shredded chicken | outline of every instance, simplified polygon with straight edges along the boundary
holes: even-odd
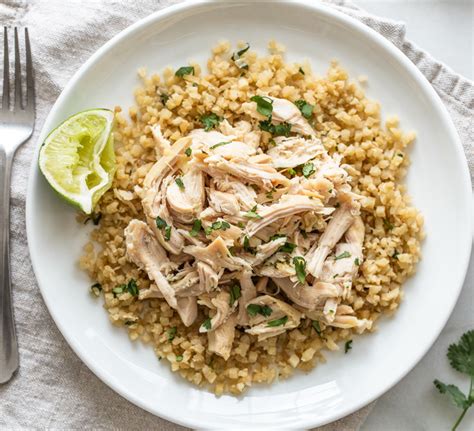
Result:
[[[329,155],[296,105],[287,100],[269,96],[272,106],[271,115],[266,117],[259,112],[255,102],[242,104],[241,111],[251,117],[253,122],[241,121],[232,124],[224,120],[213,130],[196,129],[174,143],[170,142],[158,125],[152,127],[158,158],[141,184],[132,191],[118,190],[117,197],[134,207],[134,213],[139,214],[136,204],[141,199],[145,220],[132,220],[124,231],[128,259],[147,273],[151,283],[147,288],[138,287],[138,302],[161,297],[178,313],[185,326],[199,323],[199,332],[208,334],[208,351],[227,359],[231,356],[236,327],[261,340],[276,336],[299,326],[303,319],[317,320],[326,326],[355,329],[360,332],[370,328],[371,321],[358,317],[349,302],[353,282],[363,261],[364,225],[359,214],[361,197],[352,191],[349,175],[338,155]],[[254,119],[277,125],[285,123],[291,125],[289,136],[274,136],[274,145],[260,146],[263,134]]]

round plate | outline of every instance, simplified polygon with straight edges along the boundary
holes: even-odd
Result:
[[[355,411],[381,395],[402,378],[425,354],[444,326],[456,302],[466,272],[471,243],[470,184],[467,166],[457,134],[445,108],[430,85],[410,61],[390,43],[364,25],[327,7],[308,1],[299,2],[184,3],[158,12],[126,29],[98,50],[78,71],[61,94],[45,122],[40,141],[60,122],[74,113],[95,107],[129,106],[133,103],[132,92],[137,85],[136,68],[144,66],[151,71],[159,71],[168,65],[179,67],[191,60],[204,62],[213,46],[223,38],[233,42],[244,39],[260,52],[265,54],[268,41],[273,38],[287,46],[288,61],[310,59],[315,73],[324,74],[331,60],[338,59],[354,78],[362,74],[369,76],[368,96],[381,102],[383,115],[399,114],[403,130],[416,130],[418,138],[411,151],[412,165],[406,182],[415,204],[425,216],[427,237],[423,245],[423,258],[416,275],[405,284],[405,298],[394,318],[382,320],[376,333],[356,338],[350,354],[330,353],[328,362],[307,373],[267,386],[256,386],[239,398],[226,395],[219,397],[193,386],[170,372],[167,365],[158,362],[151,348],[129,340],[125,331],[113,327],[101,305],[88,294],[90,279],[78,269],[77,262],[88,234],[87,228],[75,222],[75,211],[57,198],[40,174],[35,160],[32,167],[27,197],[27,229],[32,262],[43,297],[58,327],[75,352],[100,379],[136,405],[169,420],[192,427],[223,428],[251,426],[255,428],[307,428],[328,423]]]

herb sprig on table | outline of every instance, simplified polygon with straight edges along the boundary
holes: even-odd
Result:
[[[462,410],[461,414],[451,429],[455,431],[464,417],[467,411],[474,403],[474,330],[471,330],[462,335],[458,343],[449,345],[447,356],[451,366],[456,370],[470,377],[470,386],[467,395],[462,392],[456,385],[448,384],[443,383],[437,379],[433,382],[440,393],[448,395],[453,404]]]

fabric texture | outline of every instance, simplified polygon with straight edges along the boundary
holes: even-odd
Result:
[[[180,430],[184,428],[154,416],[133,405],[111,390],[92,373],[71,350],[54,324],[42,300],[29,260],[25,223],[25,199],[28,175],[38,136],[49,110],[72,75],[92,53],[104,43],[127,26],[157,10],[177,2],[170,0],[144,0],[138,1],[116,0],[26,0],[20,1],[0,0],[0,22],[8,27],[27,26],[30,30],[36,71],[37,91],[37,116],[34,136],[18,151],[14,163],[11,200],[12,209],[11,240],[14,304],[20,353],[20,368],[16,376],[8,383],[0,387],[0,429],[116,429],[139,430],[143,429]],[[331,6],[360,20],[377,31],[401,49],[429,80],[449,110],[464,146],[472,176],[474,167],[472,118],[474,114],[474,87],[472,82],[458,75],[406,39],[404,24],[373,16],[344,1],[327,1]],[[372,409],[370,405],[356,413],[319,429],[323,431],[353,431],[358,429]]]

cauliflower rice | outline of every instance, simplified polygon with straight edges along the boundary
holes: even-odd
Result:
[[[163,76],[155,74],[148,76],[145,70],[138,71],[143,85],[135,91],[136,106],[129,108],[129,120],[122,114],[120,106],[116,108],[115,148],[117,160],[117,171],[112,187],[97,204],[96,213],[101,215],[99,225],[92,233],[79,264],[102,289],[92,289],[97,295],[103,294],[105,308],[112,323],[125,328],[131,340],[139,340],[152,345],[159,359],[165,359],[172,369],[195,385],[209,387],[218,395],[227,392],[239,394],[255,383],[270,383],[289,376],[297,369],[307,372],[324,360],[323,350],[344,350],[344,344],[357,334],[351,330],[322,325],[317,333],[310,319],[304,319],[299,327],[259,342],[256,337],[237,329],[230,357],[227,361],[207,351],[207,335],[197,331],[200,320],[187,329],[176,312],[162,298],[139,301],[128,292],[116,296],[112,290],[134,278],[140,289],[149,288],[151,283],[146,273],[130,262],[126,256],[124,230],[133,218],[144,218],[141,203],[134,186],[141,186],[148,171],[159,157],[150,127],[158,123],[166,139],[174,142],[196,128],[202,127],[199,116],[212,112],[232,123],[243,118],[237,112],[240,106],[258,92],[294,101],[304,99],[314,106],[312,126],[328,152],[341,154],[351,177],[352,190],[363,196],[361,215],[365,225],[364,258],[350,294],[344,303],[352,306],[357,317],[375,322],[382,315],[389,315],[397,309],[403,297],[402,283],[413,273],[420,258],[420,242],[423,237],[423,217],[410,203],[405,187],[401,182],[410,166],[406,148],[415,140],[415,133],[404,133],[399,129],[397,117],[388,118],[382,125],[379,104],[366,98],[363,89],[334,61],[324,77],[313,76],[309,63],[287,64],[284,60],[284,48],[274,42],[269,43],[269,55],[260,58],[254,51],[247,51],[244,57],[249,69],[240,69],[231,58],[232,52],[230,44],[224,41],[215,47],[207,64],[209,74],[204,74],[198,64],[193,64],[195,74],[177,78],[171,68],[164,69]],[[267,145],[271,138],[269,132],[261,132],[261,145]]]

